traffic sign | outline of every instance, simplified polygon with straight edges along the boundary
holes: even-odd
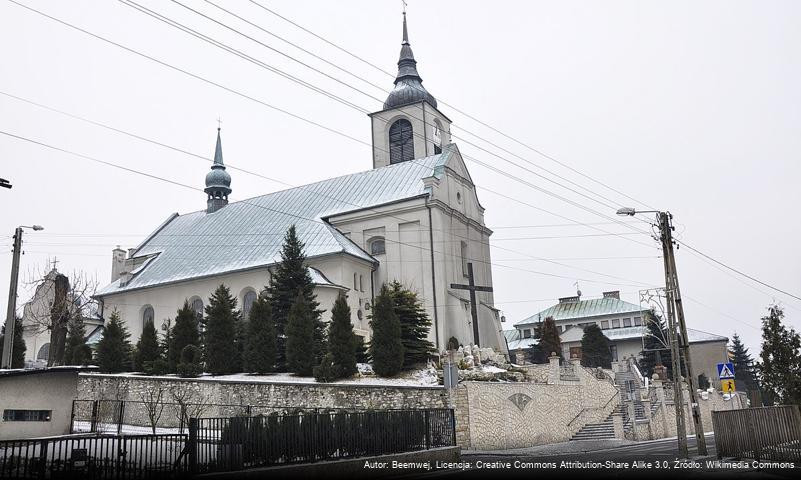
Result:
[[[733,393],[735,390],[735,381],[731,379],[724,379],[726,380],[721,380],[721,391],[724,393]]]
[[[734,368],[732,363],[717,363],[718,376],[720,380],[729,379],[734,379],[735,377],[734,372]]]

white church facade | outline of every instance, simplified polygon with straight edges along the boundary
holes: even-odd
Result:
[[[472,263],[476,285],[492,286],[489,239],[492,232],[484,224],[484,211],[476,194],[476,189],[457,146],[450,141],[450,120],[438,110],[436,100],[422,85],[408,39],[405,15],[402,46],[395,85],[381,111],[372,114],[373,169],[236,202],[228,203],[232,178],[225,169],[219,130],[213,166],[206,176],[207,208],[183,215],[172,214],[134,249],[114,249],[111,282],[96,293],[101,315],[108,320],[111,311],[118,310],[136,342],[146,321],[154,321],[156,328],[166,327],[186,299],[200,313],[219,284],[228,286],[245,314],[259,291],[269,284],[287,228],[294,223],[305,250],[320,306],[326,320],[338,294],[345,292],[352,311],[354,330],[369,340],[369,309],[382,284],[396,280],[418,293],[433,323],[429,338],[442,351],[452,336],[465,346],[474,342],[469,292],[451,288],[451,283],[467,284],[467,263]],[[492,292],[476,292],[480,345],[507,353],[498,311],[494,306]]]

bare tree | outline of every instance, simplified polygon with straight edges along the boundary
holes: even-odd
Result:
[[[75,317],[88,318],[97,311],[97,304],[93,297],[98,285],[97,280],[82,272],[72,272],[69,276],[59,273],[54,266],[48,271],[50,260],[46,266],[29,270],[25,284],[34,290],[33,298],[24,305],[23,314],[26,335],[38,336],[49,331],[50,343],[48,366],[63,365],[68,323]]]
[[[176,410],[176,415],[180,420],[182,425],[188,425],[190,418],[198,418],[210,408],[209,399],[199,394],[198,384],[191,385],[189,382],[182,382],[170,388],[170,393],[174,402],[174,407]]]
[[[145,407],[147,416],[152,429],[152,433],[156,435],[156,428],[159,422],[165,407],[164,398],[169,389],[162,381],[147,382],[149,383],[140,394],[140,398]]]

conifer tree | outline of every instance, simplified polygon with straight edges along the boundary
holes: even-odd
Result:
[[[729,349],[732,356],[732,362],[735,372],[735,383],[738,390],[745,391],[752,391],[760,389],[756,376],[753,359],[750,354],[747,347],[743,344],[738,334],[734,332]]]
[[[399,319],[394,310],[392,297],[389,289],[384,284],[379,295],[375,297],[370,323],[373,333],[369,349],[373,362],[373,369],[378,376],[387,377],[393,376],[400,372],[403,366],[404,350],[401,335],[401,327]]]
[[[21,318],[17,317],[15,319],[14,335],[12,349],[11,368],[17,369],[20,368],[24,368],[24,359],[27,348],[23,336],[23,323]],[[1,358],[4,347],[5,333],[5,323],[0,328],[0,356]]]
[[[92,359],[92,351],[90,346],[85,343],[86,338],[85,325],[79,311],[73,314],[67,328],[67,334],[64,358],[64,365],[87,365]]]
[[[111,315],[109,320],[105,327],[105,331],[103,336],[97,345],[97,363],[102,372],[115,373],[129,371],[131,366],[131,345],[129,339],[130,335],[118,312],[114,310]]]
[[[287,339],[285,330],[289,319],[289,313],[296,300],[298,290],[301,290],[308,309],[311,313],[315,332],[314,347],[314,353],[318,362],[324,353],[324,332],[325,326],[321,318],[322,311],[318,309],[319,305],[317,301],[311,277],[306,266],[306,257],[304,251],[304,244],[298,238],[295,225],[291,225],[285,235],[280,255],[281,260],[271,278],[271,283],[267,288],[270,298],[272,316],[274,320],[277,339],[277,371],[286,371],[286,343]]]
[[[160,358],[160,351],[155,327],[153,321],[147,321],[144,326],[141,337],[137,343],[134,355],[134,367],[137,371],[144,372],[150,370],[151,363]]]
[[[188,300],[185,300],[184,305],[177,312],[174,324],[169,332],[167,347],[169,371],[176,372],[177,366],[181,361],[181,351],[188,345],[200,346],[199,329],[197,316],[189,304]]]
[[[547,363],[549,357],[554,353],[561,358],[562,356],[562,349],[559,331],[552,317],[547,317],[541,325],[539,329],[539,338],[538,349],[541,355],[545,357],[540,360]]]
[[[276,358],[276,339],[274,321],[272,317],[270,303],[263,295],[259,295],[252,305],[249,314],[245,338],[245,370],[249,372],[266,373],[273,371]]]
[[[222,283],[210,297],[209,302],[205,309],[206,317],[206,329],[204,337],[204,351],[207,371],[213,375],[218,375],[235,373],[241,370],[241,352],[238,342],[240,338],[237,331],[240,312],[236,310],[237,300],[230,293],[230,289]]]
[[[660,362],[666,369],[667,379],[672,380],[672,354],[670,348],[670,337],[664,319],[652,310],[644,312],[644,320],[646,328],[646,332],[643,339],[644,349],[640,353],[640,358],[638,362],[638,366],[643,374],[648,378],[651,378],[654,372],[654,367]]]
[[[403,367],[407,369],[417,364],[424,363],[432,353],[436,351],[434,344],[427,339],[431,325],[431,321],[416,293],[404,287],[399,282],[395,281],[388,285],[393,301],[393,307],[401,325],[401,337],[404,348],[404,358]]]
[[[356,361],[356,342],[355,335],[351,321],[351,310],[349,306],[345,295],[339,295],[331,310],[332,316],[328,334],[328,354],[330,354],[333,367],[333,377],[336,379],[349,377],[353,375],[357,372]]]
[[[313,314],[309,308],[302,289],[299,289],[294,303],[289,312],[288,321],[285,328],[286,338],[286,359],[288,371],[300,376],[309,376],[313,374],[313,369],[316,364],[314,356],[314,331]]]
[[[588,367],[600,367],[608,369],[611,368],[611,363],[612,357],[610,349],[609,339],[604,335],[598,325],[594,324],[590,324],[585,327],[581,342],[582,355],[581,360],[581,365]]]
[[[783,309],[777,305],[771,305],[769,309],[769,314],[762,318],[762,350],[760,355],[761,361],[757,367],[763,391],[768,402],[786,405],[801,403],[801,336],[792,328],[787,328],[782,322],[784,315]]]

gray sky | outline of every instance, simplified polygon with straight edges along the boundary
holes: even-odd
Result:
[[[516,167],[468,142],[536,171],[524,158],[609,198],[603,203],[643,207],[464,117],[453,106],[573,168],[651,206],[674,212],[677,237],[714,257],[792,293],[801,296],[801,250],[797,249],[801,130],[801,2],[781,2],[485,2],[457,1],[412,2],[408,9],[410,38],[424,83],[454,123],[453,132],[462,153],[609,216],[615,211]],[[159,65],[5,2],[0,3],[0,90],[211,158],[218,116],[222,118],[225,162],[296,185],[371,168],[371,151],[367,147]],[[0,177],[11,179],[14,189],[0,191],[5,207],[0,212],[0,305],[5,313],[14,226],[40,223],[47,230],[27,233],[21,276],[56,255],[61,271],[84,270],[104,283],[110,278],[110,257],[113,246],[133,247],[172,212],[186,213],[206,207],[204,194],[0,135]],[[586,224],[610,221],[549,196],[466,159],[475,183],[518,201],[481,189],[479,193],[493,237],[493,249],[495,299],[507,318],[506,327],[574,292],[577,278],[585,297],[618,288],[626,300],[637,302],[638,284],[664,284],[657,244],[646,235],[547,238],[633,230],[622,225],[556,226],[571,222],[524,205],[521,201]],[[368,117],[116,2],[35,2],[38,10],[370,143]],[[0,95],[0,130],[202,188],[209,163],[91,125]],[[689,327],[729,336],[737,330],[756,356],[759,349],[759,319],[774,299],[786,306],[787,322],[801,328],[801,303],[713,266],[680,248],[677,259]],[[394,74],[400,44],[400,1],[299,2],[258,0],[263,4]],[[381,109],[378,101],[334,82],[171,3],[140,0],[145,5],[372,111]],[[226,8],[389,91],[392,78],[313,38],[248,1],[225,2]],[[181,0],[380,99],[387,93],[359,81],[198,0]],[[281,189],[286,186],[232,170],[234,201]],[[503,152],[466,132],[473,132],[513,153]],[[535,260],[531,256],[557,260],[566,266]]]

